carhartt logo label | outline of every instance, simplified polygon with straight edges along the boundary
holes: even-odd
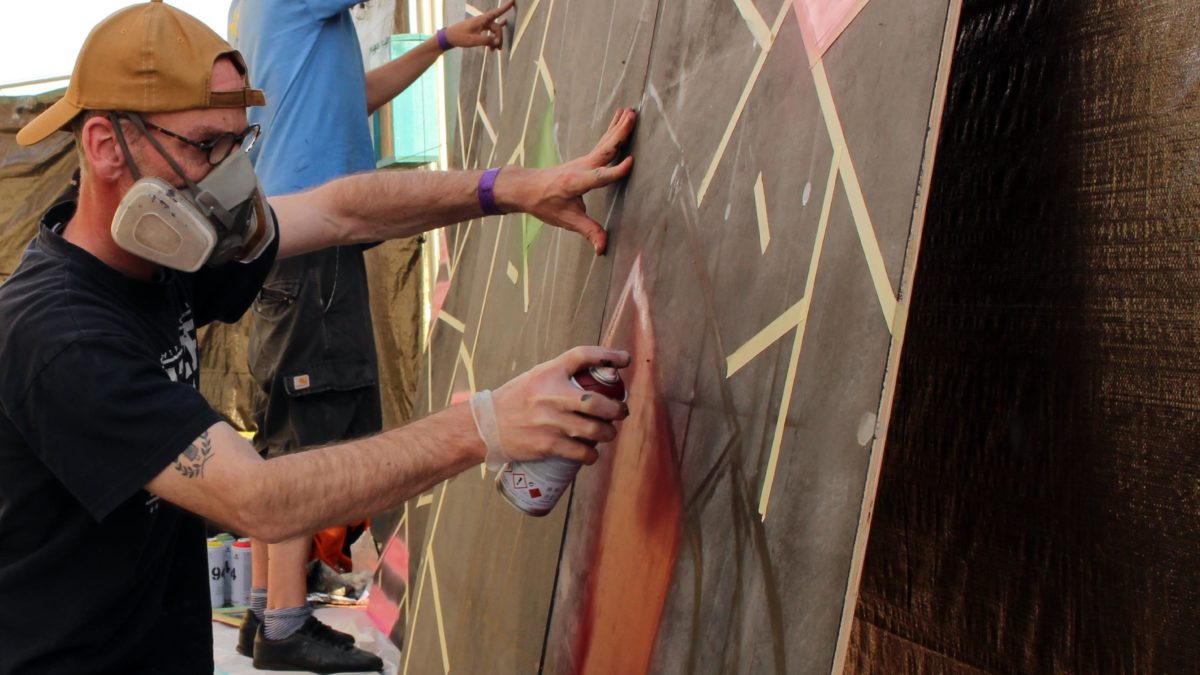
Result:
[[[310,377],[307,375],[298,375],[293,378],[293,388],[296,390],[301,390],[309,388],[311,386]]]

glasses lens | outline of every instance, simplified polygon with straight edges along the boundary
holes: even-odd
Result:
[[[209,160],[210,164],[215,165],[223,161],[230,153],[234,146],[235,140],[233,135],[229,133],[225,133],[215,139],[214,143],[209,152]]]

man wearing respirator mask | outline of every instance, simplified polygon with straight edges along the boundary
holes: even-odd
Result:
[[[496,423],[484,441],[465,403],[368,438],[267,461],[217,415],[197,391],[195,329],[213,321],[235,322],[249,306],[274,260],[328,247],[401,237],[488,214],[523,211],[587,237],[601,253],[607,235],[585,212],[581,195],[628,175],[631,159],[609,166],[635,125],[633,110],[621,110],[591,153],[559,167],[537,171],[511,165],[498,172],[361,173],[303,193],[264,200],[244,152],[258,137],[246,119],[245,106],[264,105],[262,93],[250,87],[240,55],[201,22],[157,0],[120,10],[93,29],[79,55],[67,94],[17,134],[20,144],[33,144],[66,127],[75,132],[82,164],[78,201],[52,207],[14,274],[0,288],[0,598],[1,672],[213,672],[212,643],[201,516],[271,543],[388,509],[479,462],[563,457],[590,463],[597,457],[589,442],[611,440],[626,407],[602,396],[582,396],[568,376],[588,365],[627,365],[628,353],[596,347],[578,347],[511,380],[488,397]]]

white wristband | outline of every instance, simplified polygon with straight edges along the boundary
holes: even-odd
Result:
[[[482,390],[473,395],[470,399],[470,408],[477,430],[487,449],[485,464],[489,470],[497,471],[512,458],[505,452],[501,442],[498,423],[490,390]]]

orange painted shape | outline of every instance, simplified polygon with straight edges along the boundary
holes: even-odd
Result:
[[[576,609],[572,672],[597,675],[646,673],[649,667],[678,552],[681,533],[682,496],[669,417],[657,391],[654,366],[655,345],[649,310],[641,284],[640,265],[635,265],[631,277],[632,293],[622,294],[627,302],[620,302],[614,320],[622,325],[604,342],[627,347],[634,358],[631,366],[623,371],[631,414],[620,426],[616,442],[600,451],[608,456],[607,490],[598,491],[589,504],[579,503],[573,507],[592,509],[600,513],[590,544],[592,555],[586,585]]]

